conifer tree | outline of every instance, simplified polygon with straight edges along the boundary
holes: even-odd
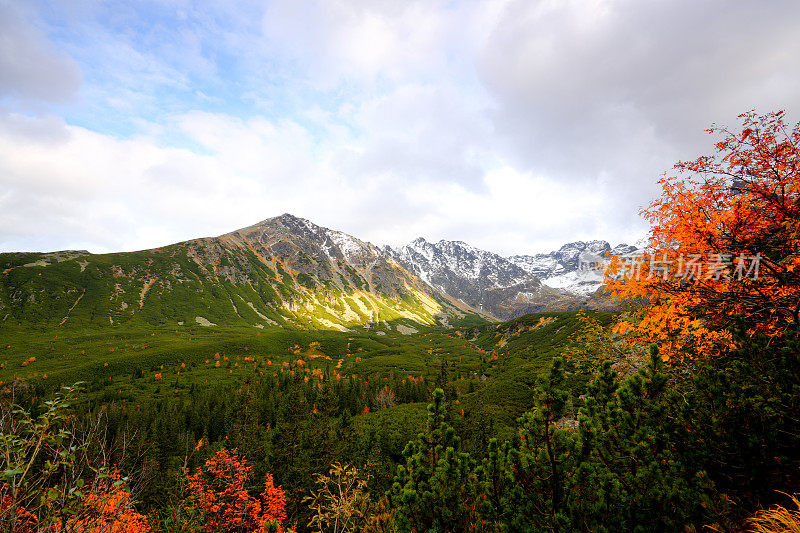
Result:
[[[565,415],[568,403],[568,394],[564,389],[563,360],[555,358],[548,374],[538,381],[535,391],[535,407],[520,418],[517,442],[508,451],[508,463],[511,471],[512,481],[506,504],[508,508],[502,510],[509,531],[568,531],[565,504],[566,490],[574,468],[574,437],[572,431],[557,424]]]
[[[477,515],[477,484],[473,469],[473,462],[469,455],[460,451],[460,439],[445,421],[444,391],[436,388],[433,393],[434,403],[428,406],[428,430],[406,446],[403,455],[406,460],[405,466],[400,465],[388,496],[396,510],[395,518],[398,532],[462,532],[471,531]]]
[[[680,419],[682,430],[678,435],[687,464],[702,464],[718,492],[735,501],[742,510],[768,507],[779,496],[776,490],[787,491],[797,486],[795,471],[786,465],[800,464],[800,378],[800,338],[797,327],[789,327],[781,339],[746,335],[746,325],[742,325],[732,335],[740,348],[727,355],[698,364],[685,393],[685,402],[681,402]]]
[[[579,427],[581,446],[580,462],[570,500],[573,519],[590,531],[676,531],[689,522],[700,501],[702,476],[688,470],[681,461],[670,436],[674,430],[669,421],[675,417],[668,408],[670,401],[666,386],[669,377],[664,373],[664,362],[653,345],[649,364],[620,385],[609,361],[602,364],[600,371],[591,384],[583,407],[580,412]]]
[[[502,528],[502,524],[514,516],[508,498],[509,490],[513,487],[514,481],[508,462],[508,444],[500,445],[496,438],[492,438],[488,444],[486,457],[476,471],[480,484],[479,488],[481,500],[480,512],[482,525],[484,530],[491,531]]]

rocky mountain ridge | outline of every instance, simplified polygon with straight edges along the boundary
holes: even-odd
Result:
[[[547,286],[563,289],[573,293],[585,296],[592,296],[603,283],[602,269],[593,268],[611,255],[626,255],[638,251],[635,246],[620,244],[612,248],[606,240],[594,240],[592,241],[577,241],[563,245],[559,250],[532,255],[516,255],[508,257],[509,261],[538,278]]]
[[[584,308],[608,308],[610,303],[595,295],[603,283],[603,272],[599,265],[611,255],[623,255],[635,252],[638,248],[622,243],[612,248],[605,240],[579,241],[565,244],[558,250],[546,253],[505,257],[475,247],[460,241],[441,240],[435,244],[418,237],[409,244],[398,248],[383,248],[408,270],[441,292],[501,319],[508,319],[530,312],[546,310],[568,310]]]
[[[0,321],[25,321],[117,325],[131,320],[151,323],[199,324],[208,327],[219,324],[245,324],[251,327],[274,326],[346,330],[355,327],[414,330],[421,325],[449,326],[489,319],[507,319],[531,312],[604,307],[604,303],[591,296],[603,281],[598,273],[581,266],[609,252],[620,253],[634,249],[623,244],[612,249],[606,241],[572,242],[549,254],[501,256],[458,241],[429,242],[420,238],[400,248],[379,247],[344,233],[317,225],[305,219],[286,214],[216,237],[196,239],[150,250],[111,254],[94,254],[84,251],[0,254]]]
[[[287,214],[218,237],[202,238],[150,250],[110,254],[74,252],[0,254],[0,324],[5,321],[114,326],[129,321],[143,321],[149,324],[242,325],[260,328],[271,326],[345,330],[355,327],[413,332],[421,325],[452,325],[483,320],[474,310],[435,291],[373,245],[340,232],[315,225],[309,221]]]
[[[570,310],[588,307],[601,307],[595,302],[586,302],[590,293],[571,290],[573,286],[548,286],[541,278],[568,274],[577,271],[577,256],[573,259],[566,249],[561,256],[544,257],[528,256],[515,256],[516,260],[476,248],[461,241],[442,240],[434,244],[419,237],[407,245],[398,248],[384,247],[385,251],[392,256],[409,271],[444,294],[490,314],[499,319],[509,319],[526,313],[548,310]],[[527,262],[522,258],[531,258]]]

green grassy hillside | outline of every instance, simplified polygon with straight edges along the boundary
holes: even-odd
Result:
[[[253,328],[280,326],[292,328],[346,330],[356,325],[370,324],[379,330],[410,332],[421,324],[456,324],[482,321],[477,315],[466,312],[439,297],[426,292],[410,280],[399,278],[403,288],[393,293],[372,289],[355,269],[348,279],[335,272],[330,279],[304,273],[278,258],[267,260],[245,247],[219,239],[203,239],[140,252],[101,254],[74,252],[0,254],[0,329],[16,324],[56,327],[101,327],[126,325],[171,326],[246,326]]]
[[[306,369],[317,369],[324,380],[354,377],[363,380],[375,375],[429,381],[430,386],[450,384],[450,394],[459,396],[467,409],[491,409],[501,423],[511,425],[515,417],[530,406],[529,391],[538,376],[581,324],[575,312],[531,314],[511,321],[455,330],[419,326],[416,334],[381,331],[360,327],[348,332],[239,325],[207,327],[196,324],[152,326],[134,319],[114,327],[3,324],[0,351],[0,379],[4,384],[22,379],[43,392],[82,380],[91,392],[107,397],[135,398],[138,394],[182,394],[194,386],[227,383],[232,386],[249,379],[284,372],[302,360]],[[610,314],[598,313],[600,320],[610,320]]]

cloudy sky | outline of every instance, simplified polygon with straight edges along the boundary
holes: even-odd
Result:
[[[789,121],[797,121],[800,107],[800,3],[795,0],[500,0],[496,1],[296,0],[218,2],[61,0],[57,2],[0,1],[0,251],[79,248],[97,252],[148,248],[200,236],[217,235],[287,211],[378,244],[402,244],[416,237],[461,240],[503,254],[547,251],[569,241],[602,238],[615,243],[640,239],[647,230],[637,212],[657,194],[656,180],[677,161],[712,151],[713,142],[703,130],[713,123],[735,126],[739,112],[787,109]]]

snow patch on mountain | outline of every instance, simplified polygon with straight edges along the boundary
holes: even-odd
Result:
[[[546,254],[524,255],[517,255],[507,258],[512,262],[529,273],[536,276],[547,286],[566,290],[575,294],[586,296],[591,296],[603,283],[604,279],[603,270],[608,258],[613,255],[627,255],[637,251],[637,247],[624,244],[620,244],[612,248],[607,241],[599,240],[587,241],[579,241],[566,244],[558,250]]]
[[[396,249],[386,246],[382,251],[393,256],[400,265],[435,289],[474,308],[504,319],[536,310],[543,310],[544,301],[553,298],[553,294],[542,292],[542,285],[538,278],[502,256],[482,250],[461,241],[440,241],[434,244],[420,237],[407,245]]]
[[[510,261],[496,254],[479,249],[461,241],[450,241],[442,240],[437,243],[431,243],[422,238],[418,238],[400,249],[384,248],[400,263],[427,283],[445,289],[447,284],[442,281],[447,278],[465,280],[484,286],[495,288],[506,288],[530,281],[531,276],[527,272]]]
[[[365,243],[351,236],[341,232],[333,230],[327,230],[327,234],[338,247],[347,260],[351,261],[360,254],[362,254],[369,247]]]

